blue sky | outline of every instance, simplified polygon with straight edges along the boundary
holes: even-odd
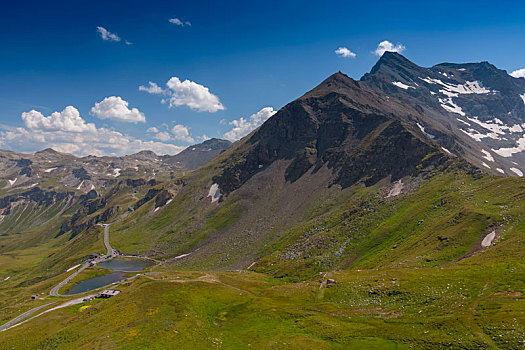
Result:
[[[125,154],[148,148],[160,153],[175,153],[189,144],[202,141],[206,137],[237,138],[259,124],[287,103],[301,95],[338,70],[358,80],[379,59],[373,52],[379,43],[386,40],[404,47],[402,54],[419,65],[428,66],[443,62],[477,62],[486,60],[510,72],[525,67],[525,18],[525,3],[513,1],[429,1],[425,2],[405,1],[267,1],[254,3],[247,1],[92,1],[36,1],[3,3],[0,15],[0,148],[31,152],[46,147],[77,154]],[[139,90],[139,86],[148,86],[150,81],[158,85],[158,95]],[[342,57],[333,52],[342,46],[350,50],[356,57]],[[104,40],[98,26],[108,31]],[[172,88],[165,86],[171,78]]]

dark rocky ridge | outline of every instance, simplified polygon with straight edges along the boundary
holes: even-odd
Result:
[[[163,156],[163,161],[169,164],[175,164],[180,166],[185,169],[194,170],[204,165],[225,150],[230,147],[231,143],[230,141],[214,138],[201,143],[187,147],[187,148],[178,154],[173,156]]]
[[[438,165],[447,157],[439,150],[439,146],[423,135],[406,121],[418,116],[418,111],[394,103],[370,90],[363,84],[352,79],[341,73],[336,73],[307,94],[283,108],[265,123],[245,141],[245,145],[233,158],[224,162],[222,174],[214,178],[223,193],[227,194],[238,188],[256,173],[278,159],[290,160],[290,164],[286,171],[286,179],[292,183],[313,167],[314,171],[326,164],[335,174],[335,183],[345,187],[350,186],[360,180],[370,185],[391,174],[394,180],[403,176],[416,174],[423,158],[432,152],[436,154],[427,165]]]
[[[525,170],[525,152],[517,152],[511,155],[502,155],[494,150],[517,147],[525,134],[519,131],[525,121],[525,79],[515,78],[487,62],[458,64],[454,63],[442,63],[429,68],[421,67],[413,63],[398,53],[386,52],[369,73],[365,74],[360,81],[370,89],[396,100],[410,108],[418,110],[419,114],[412,122],[420,124],[443,147],[477,165],[488,163],[484,170],[501,175],[497,168],[505,170],[506,175],[517,175],[509,168],[516,167]],[[490,153],[490,158],[480,151],[482,149]],[[470,135],[478,135],[478,139]]]

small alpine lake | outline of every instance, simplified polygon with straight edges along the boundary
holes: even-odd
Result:
[[[98,266],[114,271],[103,275],[97,276],[81,281],[68,290],[64,295],[70,295],[82,293],[96,289],[124,279],[126,274],[130,272],[139,272],[154,264],[146,260],[124,259],[114,259],[102,262],[98,264]]]
[[[147,267],[148,267],[154,264],[151,261],[143,260],[119,259],[114,259],[102,262],[97,265],[99,266],[113,271],[130,272],[137,272],[141,271]]]

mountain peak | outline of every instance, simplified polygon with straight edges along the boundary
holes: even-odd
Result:
[[[60,153],[55,150],[51,148],[46,148],[46,149],[39,151],[35,152],[35,154],[57,154]]]
[[[399,53],[395,52],[386,51],[380,58],[371,70],[369,74],[374,74],[386,68],[387,67],[391,69],[393,68],[397,69],[401,68],[408,69],[416,69],[421,68],[409,60]]]
[[[304,95],[303,97],[307,97],[316,96],[320,94],[324,94],[331,91],[345,91],[349,89],[353,90],[359,87],[358,82],[348,76],[340,71],[338,71],[327,78],[323,81],[317,86],[313,89]]]

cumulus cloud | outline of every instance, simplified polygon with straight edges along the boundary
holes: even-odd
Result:
[[[195,142],[195,140],[191,136],[187,127],[183,126],[185,125],[177,124],[179,125],[175,125],[172,129],[172,132],[175,140],[191,143]]]
[[[150,150],[158,154],[178,154],[184,147],[162,142],[141,140],[107,128],[98,128],[92,123],[86,123],[75,107],[68,106],[61,112],[55,112],[46,117],[40,112],[33,110],[29,112],[22,113],[23,127],[5,129],[0,131],[0,148],[13,150],[21,152],[33,152],[50,147],[60,152],[71,153],[79,156],[92,155],[110,155],[119,156],[138,152],[142,150]]]
[[[191,26],[191,23],[188,21],[183,22],[183,21],[177,18],[173,18],[168,20],[169,22],[178,26]]]
[[[511,76],[515,78],[525,78],[525,68],[521,69],[519,69],[514,71],[510,73]]]
[[[61,112],[55,112],[46,118],[41,112],[34,110],[22,113],[21,117],[26,128],[30,130],[57,131],[62,131],[76,133],[86,132],[91,133],[95,132],[96,128],[93,123],[86,123],[84,119],[80,117],[79,111],[74,106],[68,106]]]
[[[128,109],[128,102],[117,96],[111,96],[103,99],[101,102],[95,103],[91,110],[91,114],[101,119],[107,119],[125,122],[133,122],[131,123],[145,122],[146,120],[145,115],[136,108]]]
[[[121,39],[117,34],[109,32],[108,30],[103,27],[99,26],[98,25],[97,30],[103,40],[108,41],[118,42],[122,40]]]
[[[158,132],[155,136],[155,138],[161,141],[169,141],[171,138],[170,134],[167,132]]]
[[[379,43],[376,49],[373,53],[378,56],[382,56],[385,52],[389,51],[390,52],[395,52],[400,53],[404,51],[406,47],[404,45],[400,44],[395,45],[388,41],[386,40]]]
[[[167,96],[166,98],[161,100],[161,103],[168,103],[169,107],[187,106],[192,109],[201,112],[208,112],[213,113],[226,108],[224,106],[220,101],[218,97],[210,92],[208,88],[195,82],[188,80],[181,81],[178,77],[172,77],[166,84],[167,88],[165,89],[160,88],[156,83],[150,82],[148,86],[139,86],[139,91],[145,91],[151,94],[163,94]]]
[[[147,92],[151,94],[164,94],[165,92],[165,90],[160,87],[155,83],[150,81],[149,83],[148,81],[148,86],[144,86],[142,85],[138,87],[139,91],[143,91]]]
[[[159,132],[158,128],[156,127],[151,127],[147,129],[146,132],[157,133]]]
[[[348,58],[355,58],[356,56],[356,54],[347,48],[345,47],[339,47],[336,51],[335,49],[335,54],[341,57]]]
[[[225,133],[224,136],[227,139],[231,141],[235,141],[247,135],[252,131],[264,123],[268,119],[277,112],[271,107],[264,107],[258,112],[245,119],[242,117],[229,123],[230,125],[234,126],[233,129]]]

